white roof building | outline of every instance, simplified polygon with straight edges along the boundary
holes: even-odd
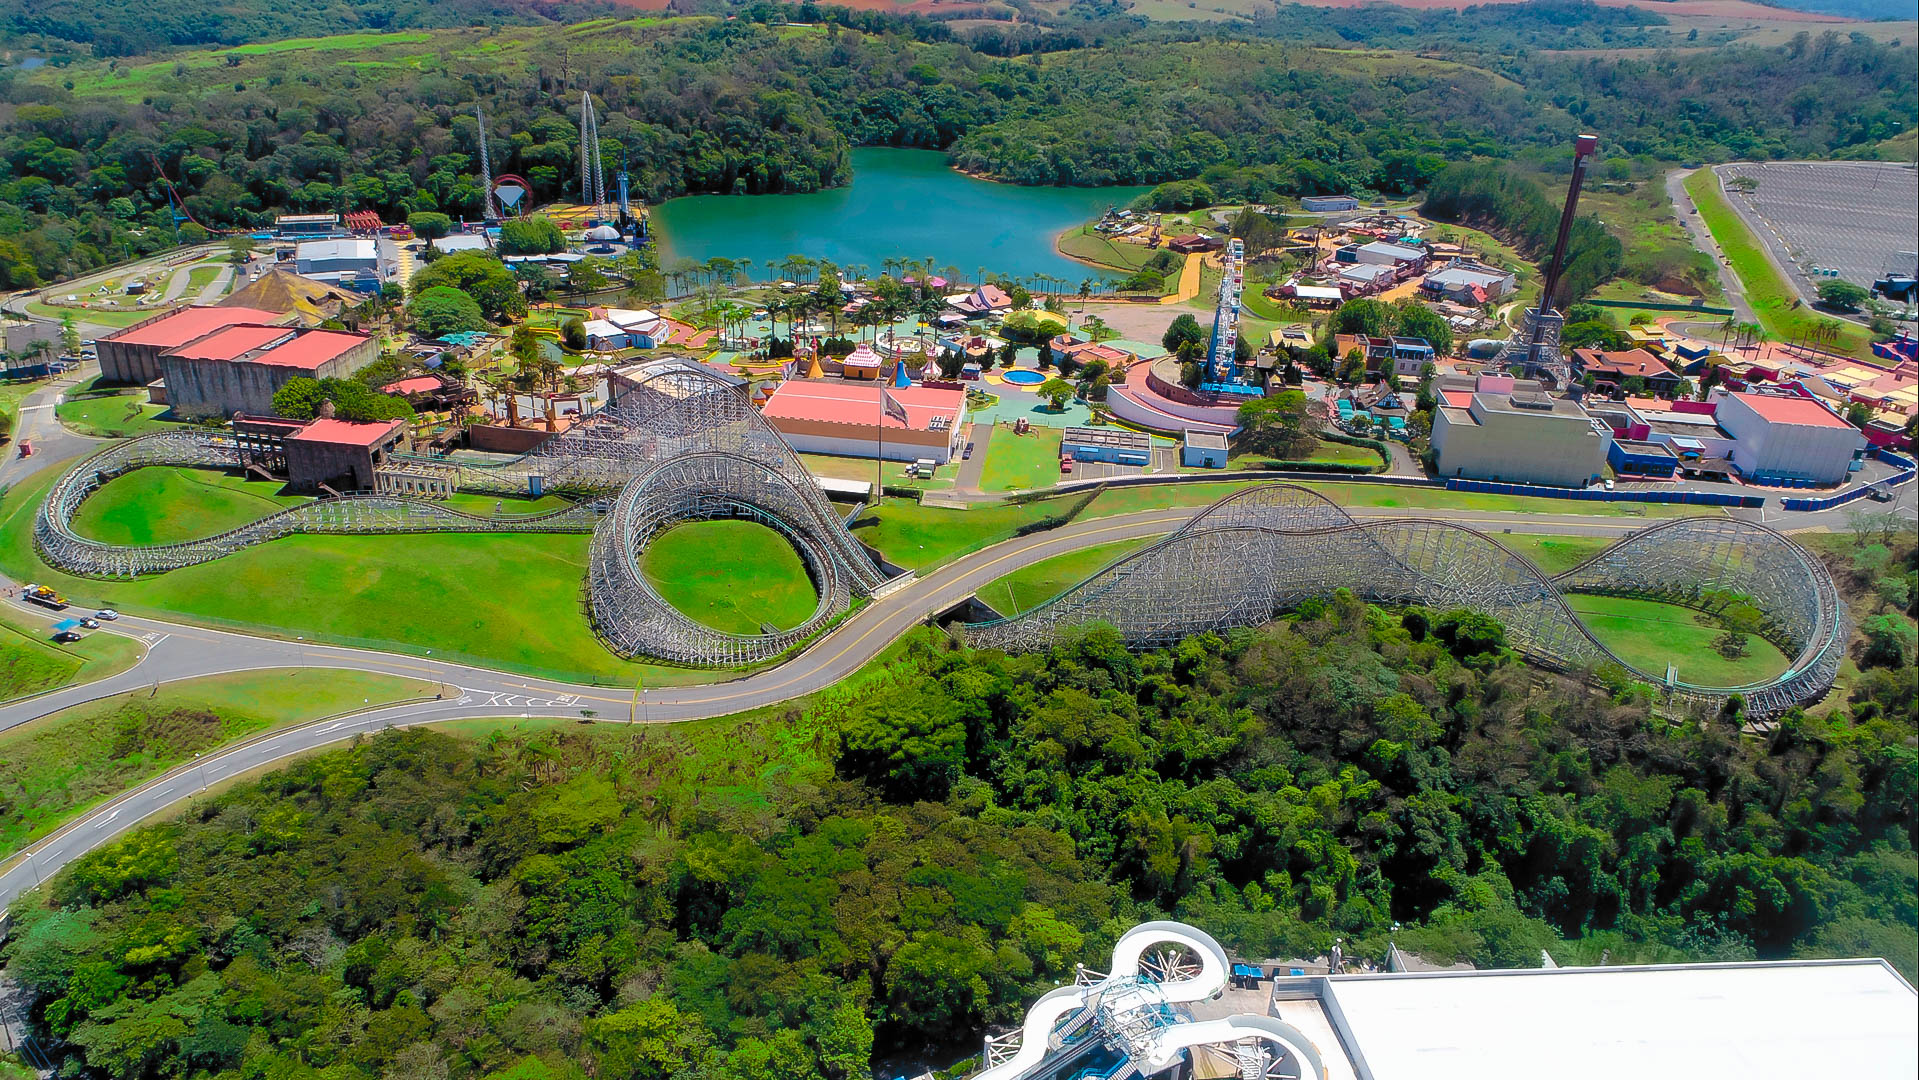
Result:
[[[584,322],[584,331],[590,343],[600,343],[613,345],[617,347],[624,347],[628,334],[627,330],[607,320],[594,319]]]
[[[1515,970],[1447,969],[1327,976],[1325,961],[1237,961],[1203,930],[1177,922],[1149,922],[1126,931],[1115,944],[1108,976],[1082,968],[1077,980],[1034,999],[1020,1028],[984,1038],[982,1080],[1035,1080],[1080,1075],[1312,1078],[1316,1080],[1752,1080],[1772,1077],[1907,1080],[1919,1074],[1919,995],[1886,961],[1876,959],[1566,968]]]
[[[663,321],[661,316],[650,310],[644,309],[607,308],[606,313],[607,320],[629,331],[651,329]]]
[[[1381,241],[1374,241],[1361,246],[1356,251],[1359,262],[1386,265],[1394,265],[1416,262],[1426,257],[1425,249]]]
[[[489,246],[485,235],[474,233],[467,234],[454,234],[436,238],[430,242],[434,248],[444,254],[449,254],[461,251],[476,250],[486,251]]]
[[[1843,1077],[1849,1080],[1908,1080],[1919,1073],[1919,995],[1880,959],[1359,975],[1319,980],[1338,1017],[1334,1023],[1354,1077],[1364,1080],[1605,1080],[1658,1077],[1691,1080],[1752,1080],[1756,1077]],[[1289,1003],[1276,986],[1275,1011],[1285,1017]]]

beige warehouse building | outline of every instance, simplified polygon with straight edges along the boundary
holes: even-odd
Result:
[[[1483,384],[1464,407],[1447,404],[1436,409],[1431,437],[1440,477],[1583,488],[1602,477],[1612,436],[1608,426],[1589,415],[1579,403],[1535,390],[1496,388]]]

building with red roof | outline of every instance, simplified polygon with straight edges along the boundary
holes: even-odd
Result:
[[[1844,482],[1868,445],[1862,433],[1817,399],[1785,395],[1716,391],[1712,400],[1718,405],[1713,415],[1719,427],[1736,441],[1731,460],[1745,478],[1760,483],[1800,483],[1833,484]]]
[[[160,356],[221,329],[244,324],[268,325],[282,322],[287,317],[278,312],[249,307],[189,306],[145,320],[100,339],[97,344],[102,379],[107,382],[144,385],[162,376]]]
[[[357,422],[325,417],[311,421],[283,439],[286,466],[292,487],[302,490],[329,488],[338,492],[375,490],[378,469],[394,451],[405,447],[406,433],[403,421]]]
[[[1580,373],[1592,375],[1596,384],[1604,384],[1616,388],[1633,378],[1643,380],[1647,388],[1660,395],[1671,397],[1678,389],[1682,378],[1661,360],[1645,349],[1608,350],[1578,348],[1572,350],[1576,367]]]
[[[964,390],[923,387],[886,388],[873,383],[838,380],[786,380],[770,396],[761,412],[794,449],[804,452],[860,457],[882,457],[892,460],[915,461],[927,458],[943,465],[957,452],[966,420],[966,396]],[[888,405],[882,414],[882,394]]]
[[[378,340],[367,335],[337,331],[243,324],[221,327],[161,353],[160,362],[166,399],[175,415],[186,418],[229,417],[237,413],[270,414],[273,394],[295,377],[344,378],[378,358]]]

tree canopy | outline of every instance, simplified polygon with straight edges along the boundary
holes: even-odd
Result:
[[[540,215],[531,217],[511,219],[502,224],[498,246],[501,253],[507,255],[548,254],[565,251],[567,238],[550,218]]]
[[[480,307],[467,293],[451,286],[435,285],[419,291],[407,305],[407,312],[412,319],[417,332],[428,337],[439,337],[447,333],[462,331],[482,331],[488,329],[488,324]]]
[[[497,257],[483,251],[459,251],[436,259],[415,273],[409,285],[410,292],[416,299],[434,288],[445,287],[464,293],[474,301],[490,320],[500,321],[525,315],[525,303],[516,278]]]

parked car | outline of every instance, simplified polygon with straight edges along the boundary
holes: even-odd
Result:
[[[1615,481],[1609,478],[1604,480],[1604,490],[1611,491],[1615,490]]]
[[[974,443],[968,440],[963,447],[962,456],[963,459],[969,459],[974,449]]]
[[[1876,487],[1869,490],[1867,497],[1871,500],[1884,503],[1893,501],[1894,497],[1893,493],[1889,488],[1881,487]]]
[[[110,609],[102,609],[96,612],[94,617],[98,619],[107,621],[116,620],[120,617],[118,611]]]
[[[1071,474],[1073,471],[1073,458],[1062,458],[1060,464],[1060,472],[1063,474]]]

